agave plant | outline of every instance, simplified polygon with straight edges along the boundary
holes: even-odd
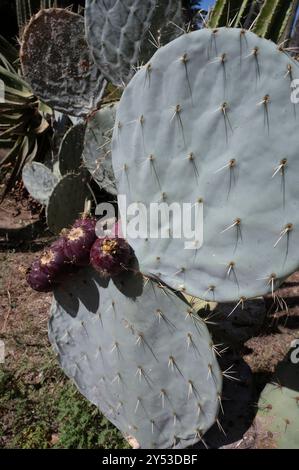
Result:
[[[0,83],[4,88],[4,95],[2,100],[0,100],[0,147],[9,149],[6,155],[0,162],[0,167],[4,172],[9,174],[2,197],[2,200],[12,188],[21,175],[22,169],[25,163],[40,159],[41,155],[45,155],[50,147],[50,142],[51,128],[48,121],[44,116],[51,113],[51,109],[39,101],[33,94],[28,85],[22,78],[19,71],[17,62],[18,54],[15,48],[8,43],[4,38],[0,36]]]

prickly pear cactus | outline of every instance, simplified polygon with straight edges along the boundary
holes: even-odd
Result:
[[[85,115],[95,108],[101,96],[105,82],[101,74],[95,65],[88,48],[84,34],[84,19],[79,15],[63,9],[53,8],[49,9],[43,9],[31,19],[24,31],[22,38],[20,56],[23,73],[26,80],[30,85],[35,95],[55,109],[70,115],[79,116]]]
[[[284,44],[289,39],[292,32],[295,20],[297,16],[298,4],[298,0],[288,0],[280,1],[264,0],[261,10],[253,26],[253,31],[261,37],[270,38],[275,42]]]
[[[180,26],[182,25],[181,6],[181,0],[87,0],[85,13],[86,23],[86,35],[95,60],[100,70],[114,85],[123,86],[134,75],[134,66],[139,62],[146,62],[160,44],[164,44],[181,34]]]
[[[112,134],[116,116],[117,102],[103,107],[88,119],[85,136],[84,143],[83,159],[86,166],[90,172],[94,180],[99,184],[100,188],[104,189],[108,192],[115,195],[117,194],[114,172],[112,166],[111,145]]]
[[[53,164],[51,169],[40,163],[36,162],[25,165],[22,174],[24,185],[31,196],[42,204],[46,206],[46,212],[47,224],[51,232],[58,234],[62,229],[70,226],[79,216],[84,211],[87,200],[90,199],[91,194],[87,183],[90,179],[88,172],[82,165],[82,154],[85,128],[85,124],[78,124],[68,129],[62,140],[60,146],[57,161]]]
[[[216,360],[212,342],[205,324],[194,314],[188,305],[170,291],[149,280],[145,281],[137,275],[128,273],[117,279],[103,282],[96,272],[89,268],[79,272],[62,287],[56,290],[49,325],[49,338],[57,353],[62,367],[68,376],[72,378],[83,395],[100,408],[110,421],[122,431],[125,436],[133,436],[143,448],[182,448],[204,439],[203,435],[217,419],[222,387],[222,375]]]
[[[49,199],[55,187],[58,182],[58,177],[47,167],[43,164],[38,162],[32,162],[25,165],[22,172],[22,177],[24,185],[27,190],[31,196],[39,202],[44,205],[48,204]]]
[[[244,26],[244,21],[252,3],[251,0],[216,0],[215,4],[208,18],[207,23],[208,28],[217,28],[223,26],[241,26],[241,21]]]
[[[206,22],[209,28],[218,28],[222,26],[229,26],[242,27],[251,31],[264,38],[270,39],[279,44],[285,45],[291,35],[296,17],[298,6],[298,0],[286,0],[282,1],[264,0],[260,1],[244,0],[217,0]]]
[[[298,111],[291,101],[291,80],[299,77],[298,64],[273,43],[244,30],[223,28],[216,30],[205,29],[185,35],[158,50],[148,64],[135,75],[125,90],[118,107],[112,145],[112,155],[119,195],[126,195],[126,202],[144,206],[149,221],[151,203],[164,204],[165,215],[173,203],[179,203],[179,213],[175,219],[183,228],[185,223],[180,211],[183,203],[188,203],[198,215],[203,210],[203,221],[197,225],[203,229],[203,244],[200,235],[175,238],[173,234],[172,219],[162,222],[164,238],[130,238],[130,230],[126,235],[140,260],[142,272],[156,275],[173,288],[210,301],[235,301],[242,305],[246,298],[263,295],[276,289],[285,277],[298,269],[297,247],[299,242],[299,192],[296,176],[299,172],[298,145]],[[130,216],[126,222],[135,228],[134,216]],[[185,249],[185,241],[189,242],[189,249]]]
[[[88,178],[85,172],[83,171],[77,173],[69,173],[62,177],[58,182],[50,196],[46,209],[46,214],[47,224],[51,232],[58,234],[64,228],[70,227],[74,221],[78,218],[79,214],[83,213],[87,201],[90,196],[90,192],[87,185]]]
[[[299,449],[299,383],[298,364],[293,364],[284,362],[279,365],[274,383],[267,384],[261,396],[258,405],[259,410],[256,420],[257,442],[258,448]]]
[[[86,126],[85,123],[80,123],[71,127],[65,134],[61,142],[59,152],[59,168],[61,175],[64,175],[71,172],[78,170],[82,164],[82,155],[83,151],[85,130]]]

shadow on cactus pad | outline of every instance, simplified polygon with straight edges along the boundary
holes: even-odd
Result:
[[[104,278],[92,268],[88,267],[77,272],[69,276],[61,286],[59,286],[55,292],[55,299],[69,315],[76,318],[81,303],[85,306],[88,311],[92,313],[96,313],[100,306],[100,288],[108,288],[109,282],[113,282],[108,278]],[[133,300],[137,297],[141,296],[143,291],[143,277],[139,270],[139,266],[137,258],[133,256],[127,269],[122,273],[114,278],[113,281],[118,290],[124,295]]]

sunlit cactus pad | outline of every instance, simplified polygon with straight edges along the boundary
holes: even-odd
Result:
[[[170,238],[158,239],[135,238],[128,236],[139,260],[143,272],[156,274],[171,287],[208,300],[243,302],[247,298],[265,294],[276,289],[285,277],[297,270],[299,263],[299,194],[298,177],[299,171],[298,140],[299,109],[291,101],[291,81],[299,76],[298,65],[280,47],[245,30],[221,28],[216,30],[205,29],[182,36],[157,51],[149,63],[136,74],[125,90],[118,108],[112,146],[112,154],[119,195],[127,195],[127,203],[145,203],[149,222],[149,207],[151,203],[203,203],[203,244],[200,248],[195,241],[193,250],[184,250],[184,239],[171,238],[173,233],[170,226]]]
[[[134,66],[146,61],[151,57],[159,43],[164,44],[182,33],[181,0],[87,0],[85,16],[86,20],[86,35],[96,62],[103,74],[113,83],[121,86],[127,83],[134,73]]]
[[[142,278],[128,274],[112,282],[102,281],[95,271],[88,268],[75,275],[55,292],[49,327],[50,340],[58,354],[61,365],[68,376],[72,378],[83,395],[93,402],[124,435],[134,437],[143,448],[183,448],[203,439],[204,434],[217,419],[222,387],[222,375],[217,363],[214,348],[206,326],[191,310],[187,304],[171,292],[148,280],[143,284]]]
[[[84,36],[84,21],[83,17],[67,10],[54,8],[50,9],[43,9],[31,19],[24,31],[22,38],[20,57],[24,76],[36,95],[55,109],[71,115],[82,116],[94,109],[100,96],[103,86],[103,77],[94,64]]]
[[[53,191],[59,180],[57,176],[47,167],[43,164],[39,162],[32,162],[25,165],[22,172],[22,177],[24,185],[27,190],[32,197],[42,204],[48,204],[51,195]]]
[[[260,397],[258,405],[259,410],[256,419],[255,425],[257,436],[258,448],[299,449],[299,383],[298,364],[285,361],[278,366],[273,383],[267,384]]]
[[[84,141],[83,161],[90,172],[93,178],[101,188],[115,195],[117,194],[115,179],[112,166],[111,145],[111,141],[115,120],[117,105],[117,103],[113,103],[102,107],[99,111],[88,118]]]

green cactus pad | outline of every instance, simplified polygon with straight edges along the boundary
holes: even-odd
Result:
[[[183,32],[180,28],[182,24],[181,7],[181,0],[87,0],[85,14],[87,39],[90,45],[95,61],[102,72],[114,85],[123,86],[134,75],[134,67],[137,63],[146,62],[152,55],[156,49],[155,42],[165,44]]]
[[[71,172],[77,172],[82,164],[82,157],[85,131],[86,125],[81,123],[71,127],[66,133],[63,139],[62,139],[59,151],[59,167],[61,175],[64,175]]]
[[[50,8],[52,9],[43,9],[31,19],[23,33],[20,55],[23,73],[25,78],[30,85],[35,95],[55,109],[70,115],[79,116],[85,115],[95,108],[100,98],[105,81],[95,65],[89,51],[84,35],[84,19],[79,15],[63,9]]]
[[[87,179],[85,173],[81,172],[80,174],[74,174],[70,173],[66,175],[58,182],[50,196],[46,210],[47,223],[50,231],[56,234],[60,233],[62,229],[70,227],[80,214],[84,212],[85,204],[87,199],[90,195],[90,193],[86,183]]]
[[[261,396],[258,404],[259,410],[256,420],[257,442],[258,448],[299,449],[299,383],[298,364],[294,364],[285,361],[280,364],[275,375],[274,383],[267,384]]]
[[[127,272],[118,282],[121,292],[112,281],[104,283],[93,270],[88,268],[75,275],[55,292],[49,325],[49,338],[57,353],[62,367],[67,375],[72,378],[83,395],[100,408],[110,421],[122,431],[125,436],[133,436],[143,448],[183,448],[201,440],[203,435],[217,419],[219,400],[222,388],[222,375],[217,363],[211,339],[207,329],[203,322],[194,316],[188,305],[171,292],[147,279],[143,286],[143,279]]]
[[[31,196],[43,205],[47,205],[50,197],[55,187],[58,182],[58,179],[53,173],[50,169],[41,163],[37,162],[33,162],[25,165],[22,172],[22,177],[24,185],[27,190]]]
[[[298,269],[299,263],[297,248],[299,243],[298,130],[299,108],[291,102],[291,80],[299,77],[298,64],[273,43],[244,30],[223,28],[216,30],[205,29],[182,36],[157,51],[148,64],[135,75],[125,90],[118,107],[112,145],[112,157],[117,181],[118,193],[127,197],[127,205],[133,203],[144,204],[149,222],[151,203],[181,204],[187,203],[194,207],[198,201],[203,205],[203,246],[194,241],[193,249],[185,249],[186,239],[172,237],[172,226],[164,225],[163,229],[170,229],[169,238],[135,238],[127,236],[138,257],[142,272],[156,275],[173,288],[207,300],[243,302],[248,298],[264,295],[276,289],[285,277]],[[133,222],[134,216],[128,216],[128,223]]]
[[[115,195],[117,194],[115,179],[112,166],[111,149],[111,141],[115,120],[117,104],[109,104],[100,109],[98,112],[88,119],[85,137],[83,157],[84,162],[91,174],[93,178],[99,185],[103,189]]]

